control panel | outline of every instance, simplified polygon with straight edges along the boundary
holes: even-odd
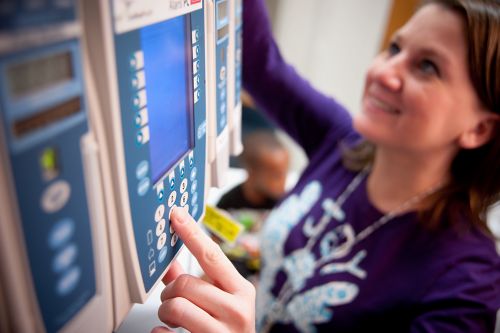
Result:
[[[1,253],[3,265],[10,262],[9,268],[2,268],[6,298],[1,300],[13,303],[7,308],[25,307],[21,313],[11,313],[14,328],[35,327],[36,331],[54,332],[66,328],[95,299],[101,286],[96,274],[95,232],[93,228],[86,187],[87,183],[82,150],[82,141],[89,131],[82,65],[80,36],[74,3],[70,1],[3,1],[0,7],[0,105],[0,148],[3,178],[10,180],[0,191],[14,203],[10,207],[1,206],[4,217],[0,242],[13,245]],[[22,298],[27,290],[30,299]],[[18,36],[15,44],[9,41]],[[75,27],[69,30],[62,25]]]
[[[207,34],[207,72],[209,73],[208,82],[208,112],[209,116],[208,147],[208,159],[210,163],[210,186],[221,187],[224,183],[224,177],[229,167],[229,128],[228,124],[229,120],[228,111],[231,107],[228,103],[228,65],[230,61],[229,56],[230,24],[230,0],[207,0],[206,18]]]
[[[91,62],[100,93],[101,112],[96,113],[93,119],[105,128],[107,137],[98,143],[105,146],[110,155],[110,164],[106,166],[114,188],[105,195],[116,199],[117,220],[110,228],[116,234],[113,242],[121,241],[119,246],[112,246],[112,256],[123,257],[123,268],[127,275],[127,288],[130,293],[130,300],[115,300],[116,303],[133,302],[144,302],[154,285],[160,280],[168,266],[183,245],[170,225],[168,217],[173,205],[186,207],[195,219],[199,219],[204,213],[206,146],[205,57],[205,34],[203,6],[201,0],[163,2],[151,1],[111,1],[104,3],[97,1],[88,1],[85,18],[90,50],[103,50],[103,54],[92,57]],[[102,27],[96,27],[95,16],[99,17]]]

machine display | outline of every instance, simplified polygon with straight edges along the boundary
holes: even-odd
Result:
[[[186,28],[185,17],[181,16],[162,23],[145,28],[141,34],[141,42],[144,54],[144,70],[146,91],[150,133],[150,153],[152,176],[153,183],[157,181],[185,154],[194,146],[193,127],[193,120],[194,116],[193,99],[191,48],[188,40],[190,36]]]
[[[60,83],[71,80],[74,76],[72,68],[72,60],[71,53],[67,52],[63,52],[25,62],[11,65],[7,70],[8,82],[10,93],[14,98],[18,98],[54,85]]]

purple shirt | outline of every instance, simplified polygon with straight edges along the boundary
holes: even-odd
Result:
[[[416,213],[408,213],[395,217],[360,241],[360,233],[384,215],[371,204],[367,196],[365,177],[341,206],[343,214],[338,214],[335,202],[356,175],[343,167],[338,142],[355,142],[360,136],[354,132],[350,115],[340,104],[314,89],[283,61],[272,36],[268,18],[261,0],[244,1],[244,54],[243,69],[244,85],[264,111],[304,148],[310,162],[296,186],[271,214],[264,227],[262,244],[263,266],[258,292],[257,313],[257,325],[260,330],[270,323],[273,332],[493,332],[497,310],[500,306],[500,260],[492,240],[463,217],[456,228],[426,229],[419,221]]]

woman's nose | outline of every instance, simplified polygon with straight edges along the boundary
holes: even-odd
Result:
[[[394,57],[387,59],[383,59],[379,62],[375,71],[375,79],[384,87],[392,91],[400,91],[403,86],[403,73],[402,64],[403,60],[395,55]]]

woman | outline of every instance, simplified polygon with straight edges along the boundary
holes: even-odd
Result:
[[[296,187],[271,215],[263,233],[263,267],[257,306],[257,331],[279,332],[492,332],[500,302],[500,261],[484,222],[485,210],[500,197],[500,140],[500,3],[495,0],[435,0],[426,2],[395,35],[389,48],[376,58],[367,73],[361,113],[352,120],[342,106],[317,92],[284,63],[271,36],[269,24],[261,0],[245,1],[244,62],[245,86],[265,111],[302,145],[311,160]],[[239,277],[213,244],[207,243],[183,209],[175,209],[172,215],[173,226],[213,280],[212,284],[181,274],[177,265],[172,268],[165,279],[169,283],[163,293],[159,316],[167,324],[185,327],[193,332],[253,332],[253,289]],[[169,331],[158,327],[157,332]]]

